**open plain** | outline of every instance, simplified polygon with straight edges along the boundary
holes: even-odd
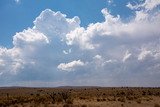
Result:
[[[103,87],[67,87],[47,88],[36,88],[16,87],[1,87],[0,90],[0,107],[160,107],[160,88],[152,88],[124,87],[109,87],[111,88]]]

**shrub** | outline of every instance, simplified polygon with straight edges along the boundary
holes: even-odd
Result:
[[[106,101],[106,99],[104,97],[103,99],[97,98],[98,103],[99,102],[102,101]]]
[[[98,102],[102,100],[101,99],[97,99]]]
[[[121,97],[117,99],[119,100],[117,101],[124,102],[126,101],[125,97]]]
[[[40,96],[35,98],[34,97],[34,101],[37,103],[45,103],[46,99],[44,96]]]
[[[70,98],[66,100],[66,103],[69,104],[73,104],[73,99]]]
[[[104,98],[101,100],[106,101],[106,99]]]
[[[120,95],[124,96],[125,94],[126,93],[122,91],[121,93],[120,91]]]
[[[116,101],[116,97],[108,97],[107,100],[110,101]]]
[[[140,104],[141,102],[140,98],[139,100],[138,98],[136,102]]]
[[[159,104],[155,104],[154,107],[160,107],[160,105]]]
[[[2,101],[0,101],[0,107],[2,107],[6,106],[4,102]]]
[[[88,107],[86,106],[88,105],[84,104],[80,107]]]
[[[87,98],[83,97],[79,97],[80,100],[85,100]]]
[[[49,95],[52,100],[52,102],[53,104],[57,102],[57,103],[62,102],[69,104],[73,104],[73,99],[71,97],[70,93],[64,92],[58,93],[54,93],[54,92],[50,94]]]
[[[53,105],[54,104],[56,100],[56,93],[52,92],[54,93],[49,94],[49,95],[52,100]],[[48,93],[47,92],[47,94],[48,94]]]
[[[75,107],[73,105],[69,104],[64,104],[63,107]]]
[[[125,105],[123,104],[121,104],[122,107]]]
[[[71,99],[71,96],[68,94],[70,93],[64,92],[61,93],[62,98],[65,102],[66,103],[68,99],[69,101]]]
[[[126,99],[129,100],[134,100],[134,96],[127,96]]]

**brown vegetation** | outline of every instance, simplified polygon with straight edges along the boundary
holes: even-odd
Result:
[[[124,106],[131,107],[135,107],[133,106],[140,107],[160,107],[160,88],[127,88],[129,87],[121,88],[112,88],[92,87],[65,87],[67,88],[64,87],[60,88],[1,88],[0,91],[0,107],[107,107],[115,107],[113,106],[120,107],[126,107]]]

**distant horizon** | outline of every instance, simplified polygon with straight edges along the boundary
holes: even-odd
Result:
[[[35,87],[31,86],[0,86],[0,89],[5,88],[66,88],[64,89],[69,88],[67,89],[72,88],[160,88],[160,87],[145,87],[141,86],[143,87],[137,86],[138,87],[134,86],[136,87],[130,86],[112,86],[114,87],[107,86],[109,87],[105,86],[78,86],[74,85],[76,86],[50,86],[46,87],[48,86],[44,87],[46,86],[42,87],[36,86]]]

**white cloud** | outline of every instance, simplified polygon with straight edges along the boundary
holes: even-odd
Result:
[[[158,21],[160,20],[160,16],[155,14],[154,16],[147,13],[143,14],[137,11],[136,18],[127,23],[123,23],[120,18],[120,16],[117,16],[115,17],[109,13],[107,9],[103,9],[102,12],[103,13],[105,17],[105,21],[101,23],[90,24],[86,29],[86,31],[83,27],[75,29],[75,30],[71,32],[66,35],[67,43],[69,45],[77,45],[82,49],[99,49],[99,47],[104,46],[108,47],[108,45],[111,45],[114,46],[118,44],[128,43],[129,42],[138,44],[137,43],[137,42],[141,44],[141,42],[146,42],[150,39],[158,39],[159,37],[158,35],[160,34],[159,27],[160,23]],[[140,31],[141,33],[141,34],[139,33]]]
[[[70,54],[71,53],[71,49],[67,50],[63,50],[63,53],[66,54]]]
[[[53,38],[57,36],[60,36],[63,40],[63,36],[64,36],[69,32],[72,30],[73,30],[78,27],[79,27],[80,21],[79,17],[75,16],[75,17],[71,19],[66,17],[66,15],[61,13],[62,12],[55,12],[49,9],[45,9],[47,10],[42,11],[40,15],[38,16],[34,22],[34,27],[32,28],[42,32],[44,34],[48,36],[49,37]]]
[[[16,33],[16,34],[13,38],[13,43],[15,47],[19,47],[29,45],[37,45],[35,44],[40,42],[41,44],[45,44],[49,43],[49,41],[47,37],[42,33],[38,32],[40,31],[34,30],[29,28],[28,30],[24,30],[23,32]]]
[[[119,86],[159,86],[160,78],[160,39],[160,16],[157,6],[160,2],[156,2],[147,0],[145,2],[137,5],[128,4],[128,7],[132,8],[136,15],[130,21],[124,22],[119,15],[115,16],[110,13],[106,8],[101,11],[105,20],[102,22],[92,23],[85,27],[80,26],[80,20],[77,16],[70,18],[60,12],[55,12],[49,9],[44,10],[35,20],[33,28],[29,28],[22,31],[13,36],[13,48],[8,49],[4,47],[0,47],[0,85],[19,83],[26,83],[30,81],[37,84],[36,81],[43,82],[41,83],[48,82],[59,83],[67,85],[92,85]],[[68,72],[59,72],[62,70]],[[151,3],[150,5],[146,3]]]
[[[0,67],[0,69],[2,74],[5,73],[10,73],[15,74],[18,70],[19,69],[23,67],[23,61],[20,60],[19,57],[20,52],[19,49],[15,48],[12,49],[0,48],[0,64],[1,62]]]
[[[92,58],[96,60],[101,60],[102,58],[102,56],[98,55],[97,55]]]
[[[91,38],[89,37],[93,35],[87,34],[91,32],[85,31],[85,29],[81,27],[82,28],[78,28],[73,31],[72,31],[66,35],[66,41],[67,39],[66,43],[69,45],[76,45],[76,44],[80,46],[81,49],[94,49],[95,47],[91,44],[89,39]]]
[[[136,9],[142,8],[146,11],[148,11],[152,10],[158,6],[159,4],[160,6],[160,1],[158,0],[145,0],[143,3],[134,5],[129,2],[126,6],[133,10],[135,9],[138,10]]]
[[[19,3],[21,1],[19,0],[15,0],[16,3]]]
[[[142,11],[136,11],[136,16],[135,20],[138,21],[140,21],[147,20],[148,16],[148,14]]]
[[[85,65],[85,63],[80,60],[74,60],[74,61],[67,63],[63,63],[59,64],[57,68],[61,70],[68,71],[74,71],[77,67],[81,67]]]
[[[113,0],[107,0],[108,4],[112,4],[113,2]]]
[[[139,55],[138,58],[138,60],[145,60],[146,58],[152,57],[152,52],[151,51],[143,50],[142,51]],[[153,58],[151,58],[151,59],[152,59]]]
[[[147,0],[144,2],[145,3],[141,5],[145,7],[145,9],[150,10],[151,10],[159,5],[160,5],[160,1],[158,0]]]
[[[133,10],[138,8],[137,7],[136,5],[133,5],[129,2],[126,6],[131,9]]]
[[[130,51],[127,50],[123,58],[123,62],[127,61],[131,56],[132,54],[128,52]]]

